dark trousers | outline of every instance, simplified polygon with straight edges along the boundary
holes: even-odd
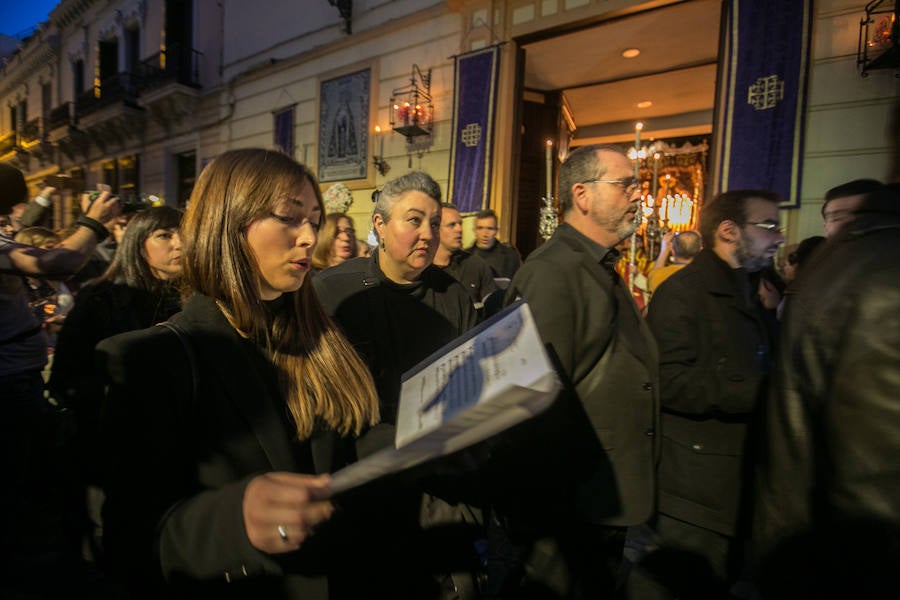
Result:
[[[653,540],[644,540],[650,545],[656,546],[631,570],[628,597],[637,600],[673,600],[677,598],[690,598],[699,600],[727,598],[730,586],[741,575],[741,547],[735,538],[659,513],[654,522],[655,535]]]
[[[498,535],[496,527],[489,531],[489,542],[492,547],[488,568],[489,593],[486,598],[535,599],[600,600],[624,598],[624,581],[627,570],[623,569],[623,554],[626,531],[623,527],[584,524],[571,524],[561,528],[551,536],[544,536],[527,543],[513,542]],[[494,567],[498,562],[503,572],[498,574]],[[519,560],[510,560],[509,556],[517,556]]]

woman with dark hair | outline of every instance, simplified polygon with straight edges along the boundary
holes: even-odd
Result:
[[[76,553],[86,534],[91,560],[100,560],[100,506],[102,500],[99,494],[101,449],[98,442],[100,412],[104,391],[102,376],[95,370],[93,356],[95,347],[101,340],[120,333],[144,328],[165,320],[179,310],[178,282],[182,268],[179,230],[182,214],[180,210],[164,206],[149,209],[135,216],[128,226],[112,263],[99,279],[81,290],[58,335],[48,387],[52,396],[60,406],[74,412],[77,427],[74,436],[74,451],[66,458],[74,462],[70,470],[73,498],[70,502],[68,532]],[[87,513],[74,509],[86,507]],[[85,502],[85,493],[92,499]]]
[[[356,256],[357,252],[355,233],[352,220],[343,213],[331,213],[326,216],[312,260],[313,268],[318,271],[338,265],[347,260]]]
[[[219,155],[199,175],[182,229],[185,262],[183,281],[188,297],[182,310],[165,325],[116,336],[99,344],[97,356],[110,378],[103,427],[106,454],[104,524],[104,541],[115,574],[138,597],[327,598],[334,579],[325,577],[341,568],[331,553],[337,535],[332,523],[317,529],[332,513],[327,476],[301,475],[329,473],[354,459],[353,437],[378,420],[377,398],[366,367],[320,306],[311,287],[309,272],[323,209],[321,193],[312,171],[281,153],[244,148]]]

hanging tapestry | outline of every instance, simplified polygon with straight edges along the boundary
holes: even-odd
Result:
[[[456,205],[462,214],[477,212],[487,206],[491,180],[491,168],[496,97],[496,85],[499,63],[499,45],[455,56],[454,77],[454,98],[449,187],[448,200]]]
[[[769,189],[779,194],[787,207],[797,207],[799,200],[813,9],[813,0],[728,0],[724,5],[725,40],[720,67],[718,88],[715,193],[737,189]]]

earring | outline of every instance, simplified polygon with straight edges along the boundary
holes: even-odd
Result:
[[[380,240],[380,245],[382,250],[386,250],[385,245],[384,239],[382,237]]]

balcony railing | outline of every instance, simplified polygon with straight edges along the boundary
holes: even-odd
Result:
[[[177,83],[193,87],[199,87],[199,62],[203,54],[194,49],[173,44],[163,52],[159,52],[143,60],[137,67],[136,71],[139,77],[141,91],[146,91],[158,88],[170,83]]]
[[[0,135],[0,156],[4,155],[11,151],[15,149],[17,145],[17,135],[15,131]]]
[[[105,107],[119,103],[134,107],[138,106],[137,99],[141,93],[150,91],[171,83],[177,83],[196,88],[200,87],[199,70],[202,53],[194,49],[173,44],[163,52],[156,53],[137,64],[132,71],[118,73],[101,80],[99,98],[93,89],[86,91],[73,102],[67,102],[51,110],[46,123],[47,130],[53,130],[64,126],[77,125],[79,119]]]
[[[20,133],[20,141],[26,144],[42,140],[43,136],[42,119],[41,117],[37,117],[30,120],[25,123]]]
[[[122,103],[132,106],[138,106],[136,101],[138,93],[137,78],[133,73],[121,72],[101,79],[100,94],[96,95],[93,89],[81,95],[76,101],[76,113],[81,117],[89,115],[105,107],[113,104]]]
[[[76,124],[74,111],[73,110],[73,102],[66,102],[61,105],[51,110],[48,119],[48,129],[53,130],[62,127]]]

